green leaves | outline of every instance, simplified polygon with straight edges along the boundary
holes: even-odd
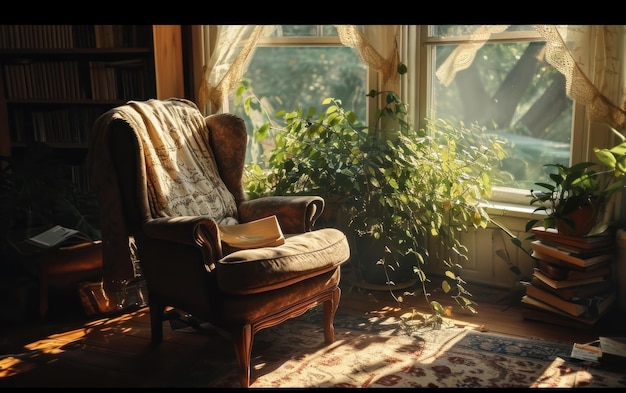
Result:
[[[268,137],[263,143],[273,143],[274,147],[267,158],[266,176],[259,176],[259,166],[253,167],[245,187],[251,197],[258,196],[265,186],[264,194],[276,195],[295,194],[313,194],[322,196],[328,201],[340,201],[328,221],[321,224],[340,228],[352,239],[367,235],[380,240],[388,251],[385,255],[386,264],[413,263],[413,272],[422,283],[429,280],[421,267],[434,260],[455,268],[446,270],[443,286],[462,308],[471,308],[472,303],[462,285],[458,261],[465,261],[467,248],[460,241],[461,234],[471,228],[485,227],[490,218],[480,205],[491,192],[490,175],[495,173],[502,149],[498,142],[477,129],[436,119],[426,119],[424,128],[416,129],[411,123],[406,106],[395,93],[372,90],[366,96],[376,100],[383,94],[383,106],[377,109],[375,123],[368,126],[357,119],[355,112],[345,109],[341,101],[331,97],[324,99],[322,113],[318,115],[312,107],[305,114],[300,108],[284,113],[282,127],[261,127],[255,134]],[[436,254],[429,254],[429,240],[433,241]],[[355,261],[360,260],[357,249]]]
[[[538,182],[534,184],[548,191],[539,191],[531,190],[532,197],[530,205],[540,204],[533,212],[545,212],[546,216],[542,220],[532,219],[527,222],[526,231],[530,230],[534,225],[541,221],[545,228],[555,228],[558,222],[568,223],[572,221],[570,217],[571,213],[584,206],[589,205],[595,206],[598,210],[597,218],[602,219],[604,215],[600,212],[608,203],[613,194],[623,188],[626,181],[626,142],[623,141],[610,149],[593,148],[600,165],[593,162],[580,162],[569,167],[559,164],[549,164],[544,166],[554,171],[548,175],[552,183]],[[607,227],[598,222],[597,230]]]
[[[626,172],[626,142],[623,142],[615,146],[610,149],[602,149],[594,148],[595,153],[600,162],[609,168],[613,171],[615,176],[618,177],[623,176]]]
[[[403,75],[407,73],[408,71],[408,69],[406,65],[402,63],[400,63],[397,68],[397,72],[401,75]]]

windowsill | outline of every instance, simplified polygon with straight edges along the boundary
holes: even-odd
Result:
[[[542,211],[534,212],[536,206],[524,205],[502,202],[489,201],[483,206],[492,221],[492,224],[505,230],[505,232],[510,232],[516,233],[521,237],[525,237],[526,227],[531,219],[537,219],[541,220],[545,212]]]
[[[488,214],[495,216],[502,216],[528,219],[535,215],[541,215],[546,214],[541,212],[535,212],[538,206],[529,204],[531,199],[528,192],[529,191],[504,187],[494,187],[493,189],[491,198],[485,206]]]
[[[523,218],[528,219],[534,214],[541,214],[539,213],[533,213],[537,206],[523,205],[512,203],[490,201],[486,207],[487,213],[494,216],[502,216]]]

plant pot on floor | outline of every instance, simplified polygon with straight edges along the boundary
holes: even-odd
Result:
[[[355,284],[370,289],[382,289],[387,290],[391,287],[393,289],[401,289],[409,287],[416,283],[417,279],[413,271],[414,262],[411,256],[403,257],[397,263],[390,254],[385,252],[385,245],[383,241],[374,239],[368,236],[364,236],[356,239],[355,243],[356,247],[357,265],[359,273],[357,277],[361,279]],[[384,259],[385,263],[379,262]]]

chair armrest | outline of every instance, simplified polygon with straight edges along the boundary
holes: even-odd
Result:
[[[217,224],[214,220],[205,216],[184,216],[182,217],[163,217],[150,220],[143,224],[143,229],[146,236],[153,239],[159,240],[163,240],[185,245],[200,247],[205,257],[205,261],[215,261],[222,257],[222,249]]]
[[[318,196],[268,196],[245,201],[240,204],[238,210],[240,223],[246,222],[272,215],[276,215],[284,233],[301,233],[311,231],[316,221],[323,211],[325,202],[323,198]]]

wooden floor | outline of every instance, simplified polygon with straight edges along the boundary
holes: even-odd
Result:
[[[178,379],[196,359],[204,359],[208,350],[214,358],[230,362],[234,360],[234,351],[227,335],[217,342],[208,336],[222,333],[213,331],[207,334],[187,334],[173,331],[167,322],[164,327],[164,342],[156,347],[150,345],[149,314],[147,308],[112,316],[87,317],[79,307],[72,310],[64,298],[51,298],[50,315],[43,321],[4,326],[0,331],[0,387],[185,387],[185,381]],[[451,317],[447,322],[475,329],[564,342],[589,342],[601,335],[624,336],[623,313],[616,311],[606,316],[599,324],[588,330],[571,329],[540,322],[524,320],[521,315],[522,307],[505,291],[479,286],[469,286],[478,310],[478,314],[470,314],[453,307]],[[398,316],[411,310],[427,311],[426,302],[422,295],[413,296],[403,293],[414,289],[395,291],[394,295],[403,297],[403,303],[396,302],[387,290],[370,290],[356,287],[345,278],[342,282],[342,295],[339,307],[340,312],[374,315]],[[434,288],[430,288],[431,300],[437,300],[446,305],[452,305],[450,298]],[[219,377],[220,371],[207,368],[207,381]]]

